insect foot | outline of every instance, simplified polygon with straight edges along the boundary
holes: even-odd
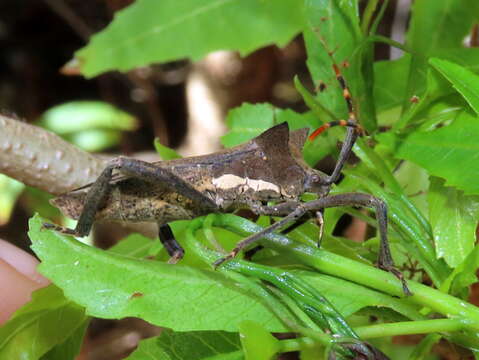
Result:
[[[42,229],[53,230],[60,233],[73,236],[79,236],[75,230],[67,228],[53,224],[47,223],[43,223],[42,225]]]
[[[397,269],[395,267],[386,265],[378,264],[378,267],[383,270],[390,272],[392,274],[401,281],[404,294],[407,296],[412,296],[413,294],[409,289],[407,285],[407,283],[402,273]]]
[[[235,248],[227,255],[217,260],[213,263],[214,268],[217,269],[220,265],[229,260],[233,259],[238,254],[239,250],[240,249]]]

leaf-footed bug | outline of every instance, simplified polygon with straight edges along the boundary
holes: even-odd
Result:
[[[175,220],[188,219],[214,212],[230,212],[246,206],[258,215],[283,216],[281,220],[239,242],[231,253],[215,262],[215,267],[236,256],[240,251],[269,233],[278,230],[308,214],[316,214],[322,224],[322,211],[326,208],[345,206],[362,206],[375,208],[380,238],[378,266],[394,275],[401,280],[404,294],[411,294],[402,275],[394,266],[387,238],[387,207],[383,201],[371,195],[362,193],[349,193],[329,195],[332,184],[336,182],[357,138],[363,132],[357,121],[350,92],[338,66],[333,61],[333,68],[348,108],[348,119],[326,123],[310,135],[311,140],[328,128],[334,126],[347,126],[347,134],[340,152],[339,158],[331,175],[327,175],[308,166],[302,159],[301,151],[308,136],[308,128],[290,132],[287,123],[276,125],[248,142],[233,148],[206,155],[151,163],[131,158],[121,157],[111,160],[94,183],[55,198],[52,203],[68,216],[79,220],[74,230],[44,223],[44,227],[75,236],[87,236],[96,220],[133,222],[144,221],[158,222],[159,236],[171,258],[171,263],[183,258],[184,250],[174,237],[168,223]],[[318,194],[316,200],[301,202],[300,197],[306,192]]]

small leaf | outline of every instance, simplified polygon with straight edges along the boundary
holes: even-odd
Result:
[[[264,131],[275,125],[275,110],[273,106],[269,104],[250,104],[246,103],[241,106],[234,109],[229,112],[226,121],[230,131],[221,138],[221,143],[227,147],[232,147],[246,142],[259,135]]]
[[[245,356],[245,360],[271,360],[279,352],[280,348],[279,341],[274,337],[259,324],[253,321],[245,321],[239,324],[240,338]]]
[[[449,265],[453,268],[462,263],[467,256],[472,250],[474,246],[476,229],[479,217],[479,196],[465,196],[463,192],[452,187],[446,187],[443,180],[432,176],[428,197],[429,204],[430,220],[433,230],[435,244],[438,257],[443,257]]]
[[[98,101],[74,101],[55,106],[46,111],[42,116],[38,124],[43,127],[56,133],[62,135],[79,132],[84,130],[99,129],[120,130],[124,131],[135,130],[137,127],[137,120],[131,115],[107,103]]]
[[[210,270],[202,270],[182,265],[171,265],[154,261],[136,259],[100,250],[83,244],[71,238],[55,232],[41,229],[42,220],[37,216],[30,220],[30,228],[29,235],[33,243],[32,248],[42,261],[38,270],[62,288],[68,298],[85,307],[88,313],[94,316],[104,318],[119,318],[135,316],[157,325],[171,328],[179,331],[202,330],[216,330],[235,331],[239,322],[248,319],[258,321],[271,331],[283,331],[284,327],[279,322],[262,303],[260,299],[247,294],[234,282],[217,272]],[[181,312],[177,309],[189,309]]]
[[[479,76],[470,71],[462,66],[459,65],[452,62],[436,58],[433,58],[428,61],[434,67],[447,79],[452,83],[454,87],[466,100],[479,116]]]
[[[412,106],[407,100],[414,95],[422,96],[423,86],[426,81],[427,57],[432,56],[438,56],[442,52],[451,52],[463,47],[462,43],[464,38],[469,33],[472,26],[477,20],[477,14],[479,11],[479,3],[475,0],[422,0],[414,2],[412,9],[406,44],[414,55],[410,63],[409,73],[404,76],[408,79],[407,87],[407,91],[404,104],[408,107]]]
[[[0,328],[0,359],[38,359],[57,346],[61,346],[83,326],[87,320],[83,309],[65,298],[62,293],[57,287],[51,285],[36,291],[32,295],[32,300],[17,311],[9,321]],[[74,349],[70,349],[69,354],[76,355]]]
[[[138,347],[126,360],[162,359],[163,360],[239,360],[243,358],[238,334],[219,331],[185,332],[176,332],[166,329],[162,331],[160,336],[155,337],[141,341]]]
[[[166,161],[167,160],[177,159],[181,158],[181,155],[180,155],[174,150],[162,144],[161,143],[158,138],[155,138],[154,143],[155,148],[157,152],[160,156],[162,160]]]
[[[424,318],[419,312],[416,306],[414,306],[405,301],[393,297],[335,277],[304,271],[293,271],[294,274],[308,283],[319,291],[338,311],[343,317],[347,317],[355,313],[363,308],[372,306],[377,307],[388,307],[410,319],[415,320]]]
[[[283,122],[287,122],[291,131],[303,128],[317,129],[322,123],[312,112],[299,114],[291,110],[285,110],[277,109],[269,104],[247,104],[247,103],[230,111],[227,118],[227,122],[230,132],[221,138],[222,144],[227,147],[235,146],[243,143],[259,135],[266,130],[275,125]],[[341,129],[333,129],[320,137],[318,140],[311,142],[307,141],[303,149],[304,160],[313,167],[321,158],[336,150],[336,145],[339,135],[345,132],[334,130],[343,130]]]
[[[261,47],[272,44],[283,46],[293,38],[301,29],[304,23],[302,2],[295,0],[272,1],[268,0],[181,0],[167,0],[157,1],[139,0],[125,9],[117,13],[112,23],[105,29],[92,37],[88,45],[74,55],[80,61],[81,70],[85,76],[92,77],[108,70],[126,71],[135,67],[146,65],[155,62],[164,62],[186,58],[198,60],[210,52],[217,50],[235,50],[244,56]]]
[[[469,286],[474,283],[478,280],[476,273],[479,266],[479,246],[476,246],[469,254],[463,262],[456,267],[446,280],[441,286],[440,290],[446,292],[456,295]]]
[[[479,149],[479,118],[469,112],[463,111],[452,124],[432,131],[422,132],[418,131],[404,137],[397,137],[392,134],[379,137],[381,143],[392,149],[396,158],[409,160],[425,168],[430,174],[446,179],[446,186],[454,186],[464,191],[466,195],[479,194],[479,183],[476,178],[479,171],[479,163],[478,159]]]

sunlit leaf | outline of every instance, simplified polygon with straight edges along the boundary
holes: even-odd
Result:
[[[117,13],[112,23],[105,29],[92,37],[89,44],[74,55],[80,62],[81,72],[88,78],[109,70],[118,70],[123,71],[155,62],[164,62],[186,58],[194,60],[200,59],[210,52],[217,50],[237,50],[242,55],[246,55],[263,46],[273,44],[283,46],[299,32],[304,23],[302,1],[294,0],[271,1],[259,0],[184,0],[180,1],[172,0],[153,1],[139,0],[125,9]]]
[[[136,316],[157,325],[171,328],[178,331],[213,330],[235,331],[239,322],[249,319],[259,322],[271,331],[280,331],[284,329],[277,319],[262,305],[261,300],[245,293],[238,285],[217,272],[189,267],[178,264],[174,266],[156,261],[136,259],[100,250],[83,244],[73,239],[51,231],[40,230],[42,221],[38,216],[31,219],[29,234],[33,244],[32,248],[42,261],[39,271],[63,289],[68,298],[85,307],[89,315],[105,318],[121,318],[131,316]],[[188,311],[178,311],[178,309],[188,309]]]
[[[449,61],[434,58],[429,60],[429,63],[433,66],[445,77],[451,82],[456,90],[462,95],[478,115],[479,113],[479,76],[465,68]]]
[[[453,268],[462,263],[467,256],[472,250],[474,246],[476,229],[479,218],[479,196],[466,196],[463,192],[452,187],[446,187],[443,180],[432,176],[428,195],[430,220],[433,230],[435,244],[438,257],[443,257],[449,265]]]

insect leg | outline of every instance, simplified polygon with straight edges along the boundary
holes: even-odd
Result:
[[[171,257],[168,263],[172,264],[176,263],[183,258],[184,254],[184,250],[175,238],[170,226],[168,224],[164,224],[159,226],[159,237],[166,250]]]
[[[297,203],[296,208],[286,216],[277,222],[267,227],[261,231],[257,233],[251,235],[238,243],[234,249],[226,256],[217,260],[212,264],[216,267],[220,265],[226,261],[233,258],[243,249],[249,245],[259,240],[266,235],[284,226],[289,223],[298,219],[302,217],[307,211],[302,205],[301,203]]]
[[[378,260],[378,267],[393,274],[402,282],[403,290],[406,295],[412,295],[401,272],[394,267],[394,265],[387,237],[387,206],[383,201],[371,195],[362,193],[346,193],[327,196],[306,203],[292,202],[281,203],[273,206],[265,206],[256,210],[263,215],[280,216],[287,216],[280,221],[256,234],[252,235],[239,243],[235,250],[225,258],[219,260],[219,264],[235,256],[239,250],[235,251],[238,247],[242,248],[263,237],[288,222],[298,218],[304,213],[318,211],[327,208],[345,206],[362,206],[376,209],[376,215],[380,237],[380,244]],[[241,244],[246,242],[246,245]]]
[[[378,226],[380,238],[380,244],[378,260],[378,267],[391,273],[397,277],[402,282],[403,290],[406,295],[412,295],[401,272],[394,267],[394,265],[387,237],[387,206],[383,201],[369,194],[357,193],[347,193],[343,194],[332,195],[308,202],[302,205],[311,212],[315,209],[321,209],[342,206],[360,206],[371,207],[376,210],[376,218],[378,222]]]

